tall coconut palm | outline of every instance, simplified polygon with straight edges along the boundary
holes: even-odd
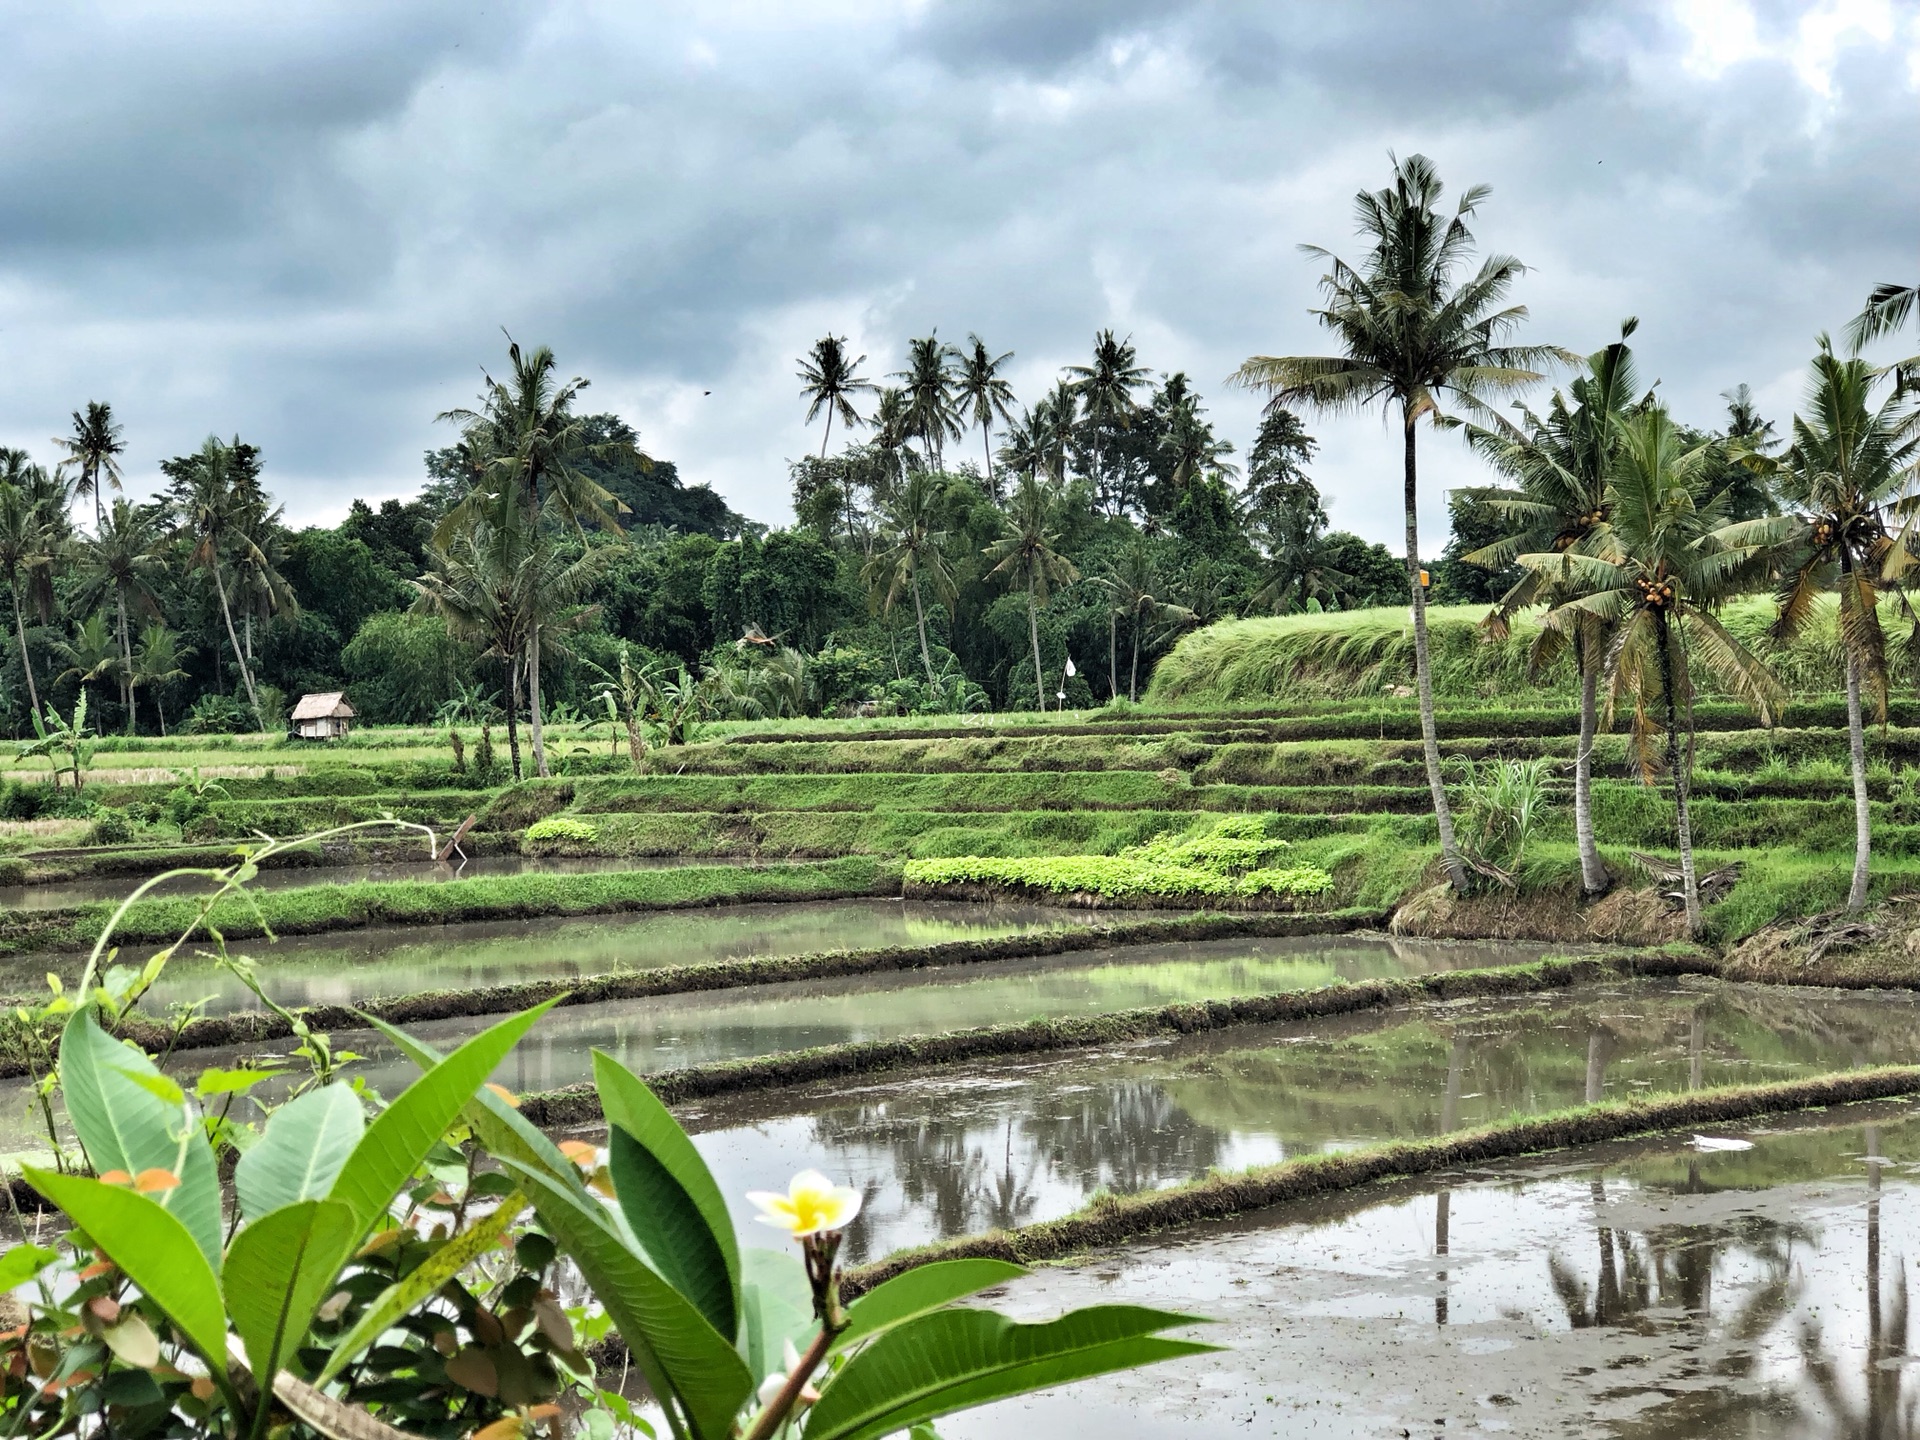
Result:
[[[1003,423],[1010,423],[1013,392],[1010,384],[1001,373],[1002,367],[1014,357],[1012,351],[994,357],[978,335],[969,333],[969,347],[960,351],[955,393],[961,415],[982,431],[988,492],[997,498],[998,490],[993,469],[992,426],[996,418]]]
[[[53,443],[67,454],[60,468],[73,474],[72,493],[80,498],[91,497],[95,507],[97,532],[103,517],[102,492],[108,486],[118,492],[122,487],[122,475],[117,458],[126,450],[121,427],[114,420],[110,403],[89,401],[84,410],[71,413],[72,429],[66,436],[54,437]]]
[[[134,686],[148,688],[153,698],[161,736],[167,735],[163,696],[164,687],[186,676],[184,661],[190,651],[183,651],[177,634],[161,621],[153,620],[144,627],[139,645],[133,652],[131,673]]]
[[[5,577],[11,596],[16,634],[32,713],[38,715],[41,710],[24,617],[29,605],[42,625],[51,615],[54,602],[52,573],[58,542],[39,504],[31,500],[21,484],[0,482],[0,575]]]
[[[91,612],[110,602],[114,608],[121,661],[117,671],[128,734],[136,732],[134,664],[129,616],[159,618],[160,608],[157,585],[166,568],[158,552],[163,540],[159,519],[152,509],[133,506],[123,497],[116,497],[94,537],[82,543],[77,556],[80,582],[73,601],[77,609]]]
[[[265,727],[250,663],[235,628],[226,575],[236,553],[254,546],[247,530],[258,487],[249,479],[251,467],[237,462],[243,448],[237,436],[230,444],[210,435],[189,462],[176,468],[175,504],[177,513],[177,534],[188,543],[188,564],[211,575],[229,640],[238,664],[257,725]]]
[[[816,341],[809,354],[798,361],[800,368],[797,374],[802,381],[801,397],[809,401],[805,423],[810,424],[823,410],[827,416],[819,458],[825,459],[833,421],[837,414],[849,431],[864,422],[853,402],[855,394],[876,391],[876,386],[858,374],[858,367],[866,361],[865,354],[849,360],[845,338],[829,335]]]
[[[557,383],[555,356],[545,345],[526,352],[509,340],[510,379],[502,382],[487,376],[480,410],[461,409],[444,412],[439,418],[460,423],[480,472],[473,492],[443,518],[435,536],[443,548],[462,527],[478,522],[526,524],[536,531],[549,522],[582,533],[589,522],[618,535],[621,529],[615,514],[628,508],[580,467],[588,459],[629,458],[648,468],[653,463],[628,439],[601,442],[571,407],[588,382],[580,377]],[[545,751],[541,691],[542,626],[524,622],[531,741],[538,775],[551,775]],[[484,518],[481,513],[499,496],[515,497],[512,503]]]
[[[1236,475],[1239,469],[1226,459],[1234,450],[1232,443],[1217,435],[1209,422],[1205,420],[1197,398],[1187,391],[1166,409],[1165,430],[1159,444],[1160,453],[1171,463],[1171,480],[1175,497],[1181,495],[1192,481],[1203,474]]]
[[[1136,352],[1130,340],[1118,340],[1110,328],[1097,333],[1090,365],[1068,365],[1065,372],[1072,378],[1069,384],[1092,434],[1095,491],[1104,493],[1105,479],[1102,432],[1109,425],[1126,426],[1140,412],[1134,393],[1149,382],[1149,369],[1138,364]]]
[[[1130,625],[1131,655],[1128,700],[1137,701],[1141,644],[1144,632],[1153,624],[1176,627],[1194,622],[1194,612],[1183,606],[1161,599],[1162,580],[1147,538],[1137,534],[1127,542],[1095,582],[1106,601],[1109,614],[1110,644],[1110,693],[1118,695],[1115,667],[1115,635],[1117,619],[1126,618]]]
[[[1002,515],[1003,535],[983,550],[987,558],[995,562],[991,574],[1003,578],[1009,586],[1022,585],[1027,593],[1038,710],[1045,712],[1045,680],[1038,637],[1037,612],[1055,585],[1071,584],[1080,577],[1077,568],[1056,549],[1059,542],[1057,490],[1029,473],[1018,482]]]
[[[1496,416],[1490,425],[1466,425],[1468,442],[1518,488],[1471,492],[1512,528],[1508,538],[1463,556],[1465,562],[1494,570],[1507,568],[1519,553],[1563,552],[1576,546],[1609,517],[1608,480],[1620,420],[1644,402],[1628,339],[1638,326],[1636,318],[1622,323],[1620,340],[1587,357],[1582,370],[1563,393],[1556,390],[1543,417],[1523,409],[1520,425]],[[1612,882],[1597,847],[1591,804],[1592,751],[1597,730],[1597,691],[1607,638],[1599,615],[1583,614],[1568,628],[1541,626],[1529,656],[1530,665],[1537,673],[1569,648],[1580,686],[1580,718],[1574,770],[1574,818],[1583,889],[1589,897],[1604,893]],[[1490,634],[1504,638],[1514,615],[1540,602],[1555,603],[1550,576],[1541,569],[1523,569],[1517,582],[1500,598],[1484,624]]]
[[[509,339],[510,375],[504,382],[486,374],[479,409],[455,408],[435,418],[459,424],[476,466],[475,495],[515,488],[530,497],[526,512],[534,518],[547,513],[576,530],[591,523],[617,534],[621,530],[617,515],[628,507],[579,468],[585,458],[628,458],[650,469],[652,462],[629,440],[599,441],[572,407],[589,382],[577,376],[563,383],[556,380],[556,357],[547,345],[526,351]],[[443,535],[450,537],[464,520],[463,507],[481,505],[472,494],[441,521]]]
[[[945,441],[963,436],[956,404],[952,363],[960,354],[955,348],[938,341],[937,332],[909,341],[908,367],[892,377],[902,381],[906,408],[905,431],[921,442],[923,458],[935,468],[941,468]]]
[[[1693,853],[1688,791],[1693,750],[1692,666],[1701,664],[1768,724],[1782,693],[1778,680],[1713,616],[1712,607],[1751,575],[1768,550],[1768,539],[1753,521],[1729,526],[1724,519],[1725,497],[1703,495],[1705,475],[1714,458],[1712,442],[1687,449],[1664,408],[1649,406],[1620,421],[1610,468],[1608,517],[1568,550],[1519,555],[1518,564],[1543,574],[1562,598],[1542,622],[1569,632],[1593,615],[1607,627],[1610,636],[1604,666],[1610,705],[1627,696],[1635,707],[1630,743],[1644,778],[1653,779],[1663,763],[1672,784],[1687,926],[1696,937],[1703,926]],[[1663,739],[1664,756],[1655,753],[1655,737]]]
[[[246,542],[235,549],[233,564],[236,600],[242,611],[243,641],[247,663],[253,665],[255,621],[266,624],[277,615],[298,616],[299,606],[295,591],[279,570],[287,555],[280,507],[267,508],[263,494],[258,502],[245,505],[238,531]]]
[[[1862,693],[1870,688],[1878,717],[1885,719],[1889,671],[1878,603],[1883,586],[1901,590],[1901,578],[1914,564],[1904,536],[1889,535],[1889,516],[1920,482],[1920,404],[1898,384],[1876,405],[1874,392],[1891,377],[1860,359],[1840,359],[1824,336],[1812,366],[1805,413],[1794,418],[1790,449],[1771,469],[1790,512],[1777,521],[1754,524],[1783,531],[1782,579],[1775,635],[1784,640],[1804,631],[1816,619],[1818,595],[1831,591],[1837,596],[1838,630],[1845,658],[1849,739],[1856,822],[1856,851],[1847,909],[1856,913],[1866,908],[1871,843]]]
[[[1897,332],[1911,316],[1920,319],[1920,285],[1903,285],[1896,283],[1883,283],[1874,288],[1860,314],[1849,324],[1848,342],[1855,353],[1875,340]],[[1893,367],[1910,388],[1920,383],[1920,354],[1900,361]]]
[[[1315,246],[1305,248],[1330,266],[1320,282],[1325,304],[1313,314],[1339,341],[1341,353],[1323,356],[1251,357],[1229,381],[1269,392],[1282,404],[1305,402],[1335,413],[1382,405],[1398,418],[1402,432],[1405,543],[1414,635],[1416,682],[1428,778],[1446,872],[1456,890],[1464,892],[1469,879],[1457,845],[1438,750],[1418,534],[1417,425],[1422,418],[1438,418],[1444,398],[1476,412],[1495,394],[1516,390],[1541,379],[1540,364],[1575,358],[1556,348],[1505,344],[1528,312],[1504,301],[1524,267],[1510,256],[1492,255],[1471,275],[1461,275],[1475,242],[1466,222],[1489,191],[1483,185],[1467,189],[1450,218],[1438,210],[1445,188],[1427,157],[1414,155],[1396,163],[1392,186],[1355,197],[1357,231],[1371,246],[1356,267]]]
[[[939,494],[937,483],[927,471],[916,471],[883,507],[879,544],[865,566],[864,578],[881,600],[883,613],[889,612],[904,591],[912,593],[920,648],[929,685],[938,683],[931,660],[922,587],[923,578],[940,601],[951,604],[957,593],[956,580],[943,550],[948,535],[937,527]]]

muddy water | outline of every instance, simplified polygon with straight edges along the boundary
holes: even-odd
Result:
[[[814,1165],[862,1188],[866,1207],[848,1245],[862,1259],[927,1241],[1068,1214],[1100,1190],[1132,1194],[1208,1173],[1387,1140],[1421,1137],[1605,1098],[1779,1079],[1910,1059],[1920,1048],[1920,1006],[1910,994],[1848,995],[1693,982],[1652,982],[1510,1002],[1445,1005],[1219,1033],[1059,1056],[1017,1057],[900,1077],[703,1102],[680,1110],[727,1194],[735,1196]]]
[[[474,858],[462,863],[390,863],[335,866],[292,866],[263,869],[249,885],[256,890],[273,890],[374,881],[415,881],[431,883],[488,876],[531,874],[585,874],[665,868],[691,864],[732,863],[701,859],[642,859],[497,856]],[[32,911],[122,899],[141,882],[138,877],[112,876],[32,885],[0,886],[0,909]],[[169,882],[149,893],[159,895],[204,893],[207,881],[196,877]]]
[[[1920,1412],[1920,1337],[1909,1307],[1909,1268],[1920,1259],[1920,1115],[1904,1104],[1844,1109],[1709,1135],[1752,1145],[1741,1152],[1702,1151],[1685,1135],[1365,1191],[1093,1256],[1019,1280],[997,1304],[1024,1319],[1087,1303],[1138,1303],[1214,1319],[1191,1333],[1229,1349],[943,1421],[952,1438],[1041,1432],[1060,1440],[1113,1436],[1444,1436],[1486,1431],[1516,1436],[1813,1437],[1882,1440],[1914,1435]]]
[[[729,959],[987,938],[1096,922],[1100,912],[1059,907],[879,900],[732,905],[563,920],[516,921],[343,932],[333,935],[235,943],[234,949],[253,956],[267,993],[283,1005],[345,1003],[430,990],[477,988],[528,979],[608,973]],[[206,962],[184,957],[170,965],[145,1005],[159,1015],[173,1002],[206,1002],[205,1014],[257,1008],[258,1002],[230,974]],[[23,993],[43,984],[42,974],[51,967],[70,979],[80,972],[82,957],[65,957],[51,966],[33,959],[0,966],[0,993]]]

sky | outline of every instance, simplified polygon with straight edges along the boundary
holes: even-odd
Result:
[[[1527,339],[1590,352],[1638,315],[1637,354],[1680,419],[1716,424],[1726,389],[1745,381],[1784,429],[1818,332],[1840,332],[1877,281],[1920,281],[1920,0],[1659,0],[1274,3],[1012,0],[659,4],[636,0],[384,0],[380,3],[0,4],[0,440],[48,460],[73,408],[107,399],[126,428],[129,489],[151,490],[159,461],[217,432],[258,443],[290,523],[334,523],[353,500],[411,495],[422,481],[421,453],[452,439],[435,414],[470,401],[513,337],[554,347],[564,373],[590,377],[587,405],[624,415],[650,450],[761,522],[789,521],[787,460],[819,447],[798,395],[795,359],[825,332],[846,335],[874,378],[900,368],[911,335],[983,336],[1029,401],[1110,326],[1157,372],[1187,371],[1244,459],[1261,402],[1223,381],[1250,354],[1317,353],[1325,340],[1309,312],[1323,268],[1300,244],[1353,253],[1352,195],[1388,183],[1390,152],[1430,155],[1451,188],[1492,185],[1473,225],[1484,249],[1521,258]],[[1399,448],[1378,415],[1311,418],[1323,447],[1314,470],[1336,526],[1398,541]],[[1438,549],[1447,487],[1488,478],[1452,436],[1425,442],[1423,525]]]

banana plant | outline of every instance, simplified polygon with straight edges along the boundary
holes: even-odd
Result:
[[[52,767],[52,782],[57,790],[63,767],[58,755],[65,751],[67,758],[65,769],[70,771],[76,793],[81,789],[83,768],[90,761],[93,747],[85,742],[88,700],[82,685],[71,719],[63,719],[50,702],[45,707],[44,715],[30,710],[29,714],[35,733],[35,739],[20,744],[17,758],[21,760],[45,756]]]
[[[469,1106],[467,1121],[533,1204],[543,1228],[574,1261],[618,1331],[676,1440],[766,1440],[796,1421],[805,1440],[877,1440],[967,1408],[1089,1377],[1215,1349],[1159,1332],[1196,1323],[1195,1317],[1137,1306],[1096,1305],[1039,1325],[959,1302],[1025,1273],[1019,1265],[985,1258],[939,1262],[908,1270],[843,1307],[835,1261],[842,1230],[859,1206],[855,1191],[819,1192],[819,1177],[800,1177],[792,1197],[762,1197],[800,1244],[800,1254],[741,1246],[722,1192],[690,1139],[650,1088],[611,1056],[594,1051],[595,1084],[610,1129],[604,1159],[573,1143],[565,1154],[496,1095],[482,1091]],[[379,1028],[430,1075],[440,1062],[435,1053],[391,1026]]]
[[[61,1033],[59,1073],[68,1113],[95,1177],[25,1168],[27,1180],[69,1217],[94,1252],[128,1278],[195,1355],[241,1430],[256,1440],[267,1433],[273,1400],[324,1434],[369,1437],[401,1433],[294,1374],[289,1366],[324,1303],[339,1290],[342,1272],[391,1226],[392,1205],[510,1049],[551,1003],[494,1025],[438,1060],[369,1124],[353,1087],[335,1082],[307,1092],[276,1110],[235,1169],[236,1227],[225,1236],[216,1161],[196,1102],[142,1052],[107,1035],[88,1004],[75,1011]],[[479,1255],[499,1244],[506,1227],[528,1206],[523,1192],[512,1191],[488,1216],[453,1238],[428,1261],[374,1300],[348,1334],[335,1341],[327,1377],[354,1359]],[[102,1337],[114,1353],[159,1354],[150,1327],[130,1312]],[[137,1326],[142,1334],[118,1334],[117,1326]]]

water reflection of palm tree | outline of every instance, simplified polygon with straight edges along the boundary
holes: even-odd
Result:
[[[1863,1399],[1856,1405],[1845,1391],[1835,1359],[1827,1353],[1819,1322],[1810,1316],[1800,1325],[1799,1346],[1811,1396],[1801,1397],[1802,1418],[1810,1425],[1824,1421],[1828,1433],[1854,1440],[1910,1440],[1920,1434],[1920,1393],[1907,1394],[1905,1359],[1910,1355],[1909,1307],[1903,1260],[1893,1268],[1891,1300],[1883,1305],[1882,1273],[1880,1127],[1866,1126],[1866,1182],[1865,1280],[1868,1340],[1865,1358]]]
[[[1457,1029],[1450,1035],[1448,1067],[1441,1113],[1440,1134],[1448,1134],[1457,1127],[1465,1063],[1468,1051],[1466,1036]],[[1434,1255],[1443,1259],[1450,1253],[1450,1188],[1442,1184],[1436,1198]],[[1436,1273],[1437,1288],[1434,1303],[1436,1325],[1443,1326],[1448,1323],[1450,1306],[1449,1271],[1441,1268]]]

